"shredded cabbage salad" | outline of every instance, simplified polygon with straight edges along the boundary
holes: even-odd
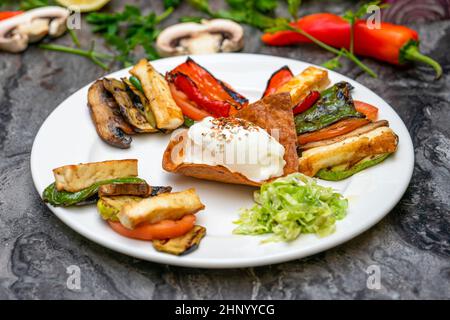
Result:
[[[335,222],[345,217],[348,205],[348,201],[340,194],[336,192],[331,188],[318,185],[315,180],[299,173],[295,173],[262,185],[259,191],[255,191],[254,198],[256,204],[251,208],[241,210],[239,219],[233,223],[239,225],[233,232],[234,234],[249,235],[256,235],[273,233],[273,236],[262,242],[277,241],[293,241],[302,233],[314,233],[322,237],[335,232]]]

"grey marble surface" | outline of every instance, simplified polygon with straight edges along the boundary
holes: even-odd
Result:
[[[0,54],[0,299],[188,299],[315,299],[319,298],[332,299],[374,298],[413,299],[450,298],[450,74],[450,21],[414,25],[422,39],[422,51],[438,59],[444,69],[444,77],[434,82],[432,69],[422,65],[411,68],[397,68],[368,59],[363,60],[379,74],[379,79],[370,78],[352,64],[345,64],[341,71],[375,91],[394,107],[407,125],[414,142],[416,161],[413,178],[405,195],[391,213],[373,228],[343,245],[308,258],[271,266],[231,270],[204,270],[173,267],[138,260],[113,252],[87,240],[64,225],[46,208],[33,186],[29,166],[31,148],[34,137],[46,117],[68,96],[87,83],[102,75],[103,71],[81,57],[43,51],[33,46],[23,55]],[[253,52],[283,56],[320,64],[330,56],[326,52],[309,45],[292,48],[272,48],[264,46],[258,39],[258,32],[248,28],[244,52]],[[352,2],[341,1],[341,6],[335,1],[306,1],[304,12],[330,11],[339,13]],[[66,267],[77,264],[81,270],[81,290],[68,290]],[[379,265],[381,273],[381,290],[367,289],[367,268],[371,265]],[[159,1],[115,1],[105,9],[112,10],[119,8],[126,2],[133,2],[149,9],[162,10]],[[179,16],[192,13],[187,6],[182,6],[166,24],[174,23]],[[93,36],[84,24],[81,33],[81,41],[87,45]],[[56,41],[62,44],[70,44],[70,38],[66,36]]]

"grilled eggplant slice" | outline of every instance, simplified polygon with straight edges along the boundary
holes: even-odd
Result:
[[[155,196],[162,193],[169,193],[172,188],[168,186],[167,187],[157,186],[149,186],[147,183],[143,182],[142,183],[116,184],[112,184],[104,185],[99,188],[99,197],[115,196],[119,196],[123,195],[144,197]]]
[[[158,128],[157,127],[155,116],[152,110],[149,102],[142,91],[134,86],[129,79],[123,78],[122,81],[126,84],[128,88],[128,92],[130,97],[133,101],[134,105],[138,107],[144,114],[145,118],[146,118],[148,123],[154,128]]]
[[[152,243],[154,248],[158,251],[167,253],[175,255],[183,255],[191,252],[195,250],[199,247],[200,242],[206,234],[206,228],[196,225],[193,229],[183,236],[171,239],[161,240],[153,240]]]
[[[123,226],[131,230],[139,224],[144,222],[149,223],[156,223],[165,220],[177,220],[188,214],[193,214],[205,208],[199,197],[193,188],[181,192],[171,193],[164,193],[157,196],[144,199],[137,204],[125,206],[118,215],[118,217]]]
[[[141,111],[134,103],[127,91],[127,87],[125,83],[119,80],[115,79],[104,78],[102,81],[105,88],[112,94],[116,101],[119,107],[121,113],[126,121],[134,127],[136,132],[157,132],[156,128],[150,125],[146,118],[144,114],[144,110]]]
[[[147,60],[143,59],[139,61],[139,63],[132,68],[130,72],[132,75],[138,78],[142,86],[144,93],[150,104],[151,109],[155,117],[156,121],[157,127],[161,129],[176,129],[184,123],[183,115],[181,109],[176,104],[172,97],[169,86],[167,82],[162,75],[157,72]]]
[[[91,117],[94,123],[97,132],[101,139],[112,146],[124,149],[129,148],[132,140],[130,136],[135,133],[133,129],[122,117],[118,106],[115,100],[109,92],[104,88],[102,80],[98,80],[89,88],[88,95],[88,106],[90,110]]]

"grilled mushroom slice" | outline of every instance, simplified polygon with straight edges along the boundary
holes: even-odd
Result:
[[[140,183],[133,183],[111,184],[107,184],[100,187],[98,192],[100,197],[125,195],[132,196],[137,196],[144,197],[155,196],[161,193],[169,192],[173,189],[171,187],[149,186],[147,183],[144,182]]]
[[[129,148],[132,140],[129,135],[134,134],[134,130],[129,124],[125,122],[120,113],[119,107],[114,99],[111,95],[105,88],[101,80],[97,80],[89,89],[88,94],[88,106],[90,110],[91,117],[95,125],[98,134],[102,140],[111,145],[120,148]]]
[[[152,243],[154,248],[159,251],[164,252],[175,255],[180,255],[189,253],[195,250],[199,247],[200,242],[206,233],[206,228],[196,225],[193,229],[183,236],[171,239],[163,240],[153,240]]]
[[[144,115],[143,105],[139,102],[136,106],[127,91],[127,87],[125,83],[119,80],[115,79],[104,78],[102,81],[104,86],[114,97],[125,120],[135,128],[137,132],[156,132],[157,130],[155,127],[151,126]],[[138,107],[142,108],[141,111]]]

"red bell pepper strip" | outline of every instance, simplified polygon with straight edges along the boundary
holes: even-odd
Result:
[[[0,21],[8,19],[21,14],[24,12],[22,11],[0,11]]]
[[[185,94],[177,89],[173,83],[169,83],[169,85],[173,99],[180,108],[183,114],[193,120],[199,121],[207,117],[212,115],[205,111],[199,108],[194,102],[189,100]]]
[[[277,89],[294,77],[294,76],[292,72],[288,66],[283,66],[272,74],[267,83],[266,88],[262,96],[263,97],[267,96],[276,92]]]
[[[314,105],[316,101],[320,98],[321,94],[317,91],[311,91],[301,102],[296,105],[293,109],[294,116],[307,110]]]
[[[212,101],[225,101],[235,109],[239,110],[240,109],[248,104],[248,99],[236,92],[228,85],[217,79],[208,71],[190,58],[188,58],[185,63],[182,63],[170,72],[167,77],[169,81],[171,81],[171,77],[177,73],[181,73],[187,76],[195,84],[202,95]],[[203,107],[200,103],[198,107]]]
[[[354,52],[359,55],[366,56],[397,65],[402,65],[409,61],[416,61],[426,63],[435,69],[437,77],[442,76],[442,69],[438,62],[429,57],[422,54],[419,50],[419,38],[417,32],[404,26],[383,22],[380,24],[380,28],[370,29],[365,20],[356,20],[354,27]],[[302,30],[310,35],[326,44],[336,48],[344,48],[349,49],[351,36],[351,27],[349,23],[341,17],[330,13],[318,13],[306,16],[296,21],[291,23],[292,27]],[[310,39],[292,30],[274,32],[273,34],[267,33],[262,36],[263,42],[269,45],[280,46],[291,45],[301,43],[311,43]]]
[[[230,111],[231,105],[226,101],[212,100],[201,92],[196,84],[186,75],[180,72],[171,75],[171,79],[177,89],[181,91],[186,95],[188,99],[192,101],[205,110],[209,113],[216,117],[226,117],[230,115]]]

